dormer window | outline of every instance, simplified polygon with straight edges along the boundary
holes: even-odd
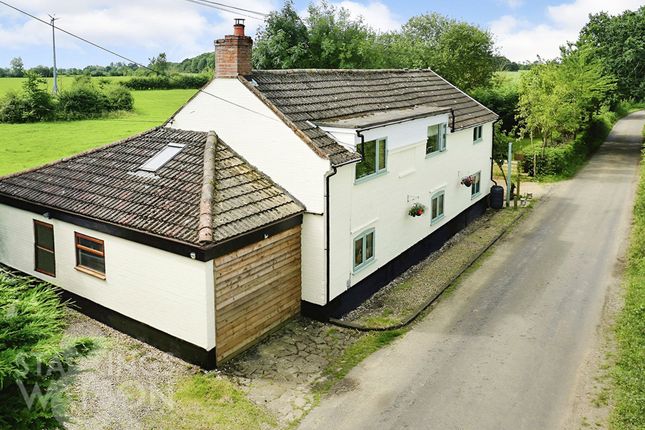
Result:
[[[174,143],[170,143],[137,169],[137,170],[154,173],[171,160],[183,149],[185,145],[181,144]]]
[[[428,134],[426,144],[426,155],[429,155],[441,152],[446,150],[446,136],[447,124],[437,124],[428,127]]]

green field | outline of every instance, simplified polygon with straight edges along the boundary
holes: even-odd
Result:
[[[152,90],[148,91],[132,91],[136,103],[134,112],[103,119],[62,122],[51,122],[20,124],[0,124],[0,176],[34,167],[121,139],[162,124],[184,103],[194,94],[196,90]],[[0,95],[12,88],[19,88],[21,79],[3,78],[0,81]]]

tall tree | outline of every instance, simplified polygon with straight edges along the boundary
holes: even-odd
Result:
[[[317,5],[312,3],[308,9],[307,25],[309,32],[309,54],[311,67],[328,68],[371,68],[375,62],[374,51],[374,43],[375,33],[364,22],[361,18],[353,19],[347,9],[335,7],[324,1]]]
[[[308,50],[309,38],[307,27],[298,15],[291,0],[286,0],[281,10],[272,12],[265,21],[264,27],[260,29],[256,38],[253,54],[254,67],[258,69],[279,69],[307,67],[310,63]]]
[[[23,61],[21,57],[15,57],[10,61],[11,71],[12,76],[16,77],[20,77],[24,76],[25,71],[24,70],[24,65]]]
[[[645,100],[645,39],[645,6],[641,6],[637,11],[628,11],[616,16],[611,16],[604,12],[590,16],[589,22],[581,30],[577,45],[584,46],[594,50],[594,54],[601,62],[606,71],[614,75],[617,79],[619,95],[623,98],[632,98],[640,100]]]
[[[447,18],[436,13],[414,16],[403,26],[401,32],[390,33],[380,36],[380,42],[386,53],[383,58],[386,67],[403,68],[431,68],[457,86],[467,91],[477,87],[487,86],[498,66],[493,38],[490,33],[473,25]]]
[[[168,62],[166,54],[162,52],[157,56],[149,59],[149,67],[154,70],[157,74],[162,75],[166,75],[169,69],[170,64]]]

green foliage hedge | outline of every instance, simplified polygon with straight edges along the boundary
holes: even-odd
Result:
[[[88,76],[78,77],[70,88],[62,91],[53,97],[46,88],[44,79],[28,71],[27,80],[23,85],[23,92],[9,92],[4,98],[0,99],[0,122],[13,123],[22,123],[55,120],[74,120],[100,117],[112,112],[121,111],[129,111],[133,109],[134,101],[129,89],[122,86],[101,83],[97,86]]]
[[[176,74],[178,75],[164,76],[150,76],[134,77],[126,81],[121,82],[120,84],[125,87],[134,90],[185,89],[193,89],[200,88],[207,84],[210,79],[209,75],[204,74],[182,75]]]

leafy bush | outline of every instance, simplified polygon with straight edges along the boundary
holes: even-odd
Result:
[[[129,111],[133,110],[134,106],[134,99],[130,91],[126,88],[122,86],[116,85],[109,85],[106,90],[105,93],[107,97],[107,101],[109,106],[109,110],[116,111],[120,110]]]
[[[67,375],[78,357],[90,353],[97,345],[94,339],[85,337],[76,339],[67,348],[61,345],[65,320],[65,307],[52,287],[43,283],[38,283],[30,278],[10,275],[0,267],[0,428],[27,429],[54,429],[63,428],[67,403],[60,378]]]
[[[58,117],[62,119],[72,120],[73,119],[80,119],[99,116],[109,110],[108,96],[91,84],[79,83],[77,82],[69,89],[61,91],[58,96]]]
[[[134,77],[126,81],[121,82],[122,86],[135,90],[171,89],[191,89],[200,88],[208,83],[209,79],[208,75],[202,74],[182,75],[176,74],[178,75],[166,76],[148,76]]]
[[[62,428],[58,418],[64,410],[62,394],[56,390],[56,381],[68,367],[65,354],[60,345],[64,323],[64,308],[54,290],[43,285],[35,285],[25,278],[13,277],[0,272],[0,428]],[[39,390],[42,396],[30,397]]]
[[[0,101],[0,121],[20,123],[28,122],[45,121],[53,118],[55,109],[54,101],[51,95],[46,88],[46,81],[34,72],[27,72],[26,75],[27,80],[23,84],[23,91],[19,93],[15,92],[11,92],[5,95]]]

